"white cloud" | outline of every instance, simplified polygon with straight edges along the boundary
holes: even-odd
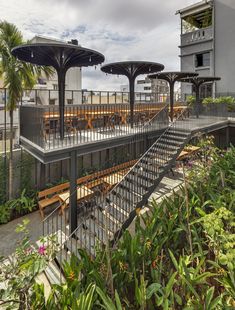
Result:
[[[72,38],[77,38],[80,44],[86,47],[94,49],[104,54],[106,58],[106,62],[126,60],[145,60],[163,63],[168,70],[174,70],[179,69],[178,47],[179,43],[180,27],[179,16],[175,16],[175,11],[189,4],[197,2],[197,0],[169,0],[165,1],[159,0],[39,0],[0,0],[1,14],[1,18],[13,23],[20,29],[26,39],[30,39],[36,34],[68,40]],[[125,77],[106,76],[97,69],[90,68],[83,70],[83,87],[90,89],[119,89],[120,84],[126,83]]]

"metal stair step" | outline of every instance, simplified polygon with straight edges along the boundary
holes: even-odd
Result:
[[[167,137],[161,137],[161,138],[157,141],[161,143],[165,143],[165,142],[170,144],[171,145],[175,145],[180,146],[181,142],[181,141],[176,140],[172,139],[170,139]]]
[[[143,158],[142,157],[141,162],[144,162],[145,164],[149,164],[148,163],[153,165],[159,167],[159,169],[164,168],[165,165],[166,167],[166,162],[162,160],[160,160],[156,157],[158,156],[151,156],[153,157],[147,156]]]
[[[129,210],[132,208],[133,204],[131,204],[128,202],[123,200],[117,196],[113,195],[108,195],[110,196],[106,198],[107,203],[109,203],[108,209],[107,212],[116,220],[122,223],[123,222],[129,217],[128,209]]]
[[[85,230],[82,226],[76,231],[75,236],[77,242],[78,248],[85,248],[91,255],[95,256],[95,251],[97,243],[96,240],[95,236],[88,230]]]
[[[90,217],[89,219],[84,222],[84,225],[87,229],[90,232],[103,243],[105,243],[106,240],[111,238],[112,240],[113,235],[107,228],[107,235],[106,237],[106,233],[105,229],[96,222],[95,219],[94,219]]]
[[[171,134],[166,133],[165,135],[164,133],[164,138],[168,139],[168,137],[170,141],[176,141],[176,140],[180,142],[182,141],[182,142],[184,141],[186,137],[184,136],[178,136],[177,134],[169,133]]]
[[[130,189],[125,189],[127,188],[117,186],[111,193],[111,194],[116,196],[120,198],[122,199],[120,200],[124,200],[132,203],[136,203],[136,201],[139,201],[141,197],[139,194],[134,192]]]
[[[105,211],[101,211],[101,210],[97,208],[98,209],[94,210],[91,216],[99,225],[103,227],[105,230],[107,225],[107,228],[110,232],[115,233],[118,225],[120,222],[116,220],[107,212],[107,214],[106,215]]]
[[[165,143],[160,143],[158,142],[155,146],[154,145],[152,149],[154,150],[158,150],[162,148],[164,149],[168,149],[173,150],[177,149],[180,147],[177,145],[173,145],[169,143],[168,145],[167,141],[163,142]]]
[[[145,186],[139,183],[129,182],[128,180],[124,180],[120,183],[119,187],[120,185],[123,188],[128,190],[128,189],[135,193],[139,195],[144,196],[148,190],[147,190]]]
[[[172,158],[172,154],[162,149],[156,151],[152,150],[149,150],[147,154],[146,155],[146,156],[150,156],[159,158],[166,159],[170,160]],[[175,153],[174,151],[173,153]]]
[[[166,157],[167,155],[170,160],[177,152],[177,149],[173,150],[171,148],[171,150],[166,148],[162,149],[164,148],[160,148],[152,151],[156,153],[154,154],[156,154],[163,157],[165,156]]]
[[[158,178],[159,174],[155,171],[150,170],[147,168],[140,167],[138,168],[133,169],[132,174],[133,174],[143,179],[150,180],[156,180],[154,179]]]
[[[191,131],[183,129],[182,130],[173,128],[170,128],[168,132],[168,133],[172,133],[177,135],[180,136],[184,136],[184,137],[188,136],[191,132]]]
[[[168,157],[167,159],[162,156],[158,156],[158,154],[157,154],[154,156],[150,154],[149,153],[146,157],[154,162],[161,167],[161,168],[166,166],[169,162],[170,159]],[[147,162],[147,159],[146,160]]]
[[[136,171],[135,168],[133,170],[137,172],[139,175],[139,173],[145,171],[153,173],[151,174],[156,174],[156,175],[163,169],[160,167],[155,163],[155,164],[152,162],[145,163],[142,161],[140,161],[136,166]]]
[[[158,174],[154,173],[154,174],[148,171],[143,171],[137,170],[139,171],[135,171],[135,175],[136,175],[141,178],[143,178],[143,179],[148,181],[152,183],[152,186],[155,182],[159,177],[159,172]]]
[[[144,178],[141,176],[135,174],[129,173],[126,177],[126,182],[131,183],[131,190],[140,194],[140,195],[144,195],[148,189],[150,187],[154,184],[153,183],[145,178]],[[123,181],[124,185],[125,185],[125,180],[124,183]]]

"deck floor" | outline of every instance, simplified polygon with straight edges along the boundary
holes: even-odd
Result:
[[[79,132],[67,135],[61,140],[58,135],[54,134],[50,136],[50,138],[45,139],[44,143],[44,147],[45,151],[59,149],[84,144],[88,144],[94,142],[108,140],[115,138],[142,133],[154,130],[159,130],[164,129],[163,123],[157,123],[153,125],[144,126],[143,124],[133,126],[134,128],[124,125],[120,126],[116,126],[113,128],[104,128],[106,129],[96,128],[87,130],[83,130]],[[207,128],[211,126],[217,126],[219,127],[229,119],[222,117],[214,117],[200,116],[200,118],[191,117],[177,122],[177,128],[181,129],[185,129],[193,131],[202,131]]]

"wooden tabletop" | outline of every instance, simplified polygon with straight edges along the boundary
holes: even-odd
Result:
[[[86,197],[90,196],[95,193],[94,192],[85,186],[80,186],[77,190],[77,200],[80,200]],[[65,202],[66,205],[69,205],[69,200],[70,192],[68,191],[63,193],[58,195],[58,196],[61,201],[61,202]]]
[[[123,178],[123,174],[119,173],[115,173],[110,175],[109,175],[103,178],[102,178],[104,182],[110,185],[114,185],[120,182]]]
[[[129,113],[130,111],[130,109],[123,108],[117,107],[117,109],[105,110],[99,110],[99,106],[97,109],[91,110],[77,110],[73,112],[65,112],[64,116],[66,117],[70,117],[79,116],[80,114],[87,115],[108,115],[116,113]],[[161,109],[161,107],[156,107],[158,106],[154,107],[138,107],[134,108],[134,112],[142,112],[157,111]],[[59,112],[57,112],[51,113],[47,112],[45,113],[44,114],[44,118],[47,119],[55,118],[59,118]]]

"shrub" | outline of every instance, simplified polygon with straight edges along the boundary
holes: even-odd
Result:
[[[9,221],[11,217],[11,208],[9,204],[8,203],[4,203],[6,204],[0,205],[0,224],[4,224],[8,222],[9,222]]]
[[[187,104],[189,105],[193,105],[196,101],[196,97],[194,96],[187,96],[186,101]]]
[[[6,202],[6,203],[0,206],[0,224],[3,224],[8,222],[13,219],[31,212],[35,209],[36,205],[36,202],[35,197],[30,197],[25,194],[26,190],[24,189],[22,192],[20,197]]]
[[[208,98],[204,98],[202,102],[202,104],[206,104],[204,105],[209,104],[215,103],[214,102],[215,99],[211,97],[206,97]]]
[[[211,104],[227,104],[228,110],[229,111],[235,111],[235,98],[230,96],[224,96],[222,97],[214,98],[210,97],[204,98],[202,102],[204,105]]]

